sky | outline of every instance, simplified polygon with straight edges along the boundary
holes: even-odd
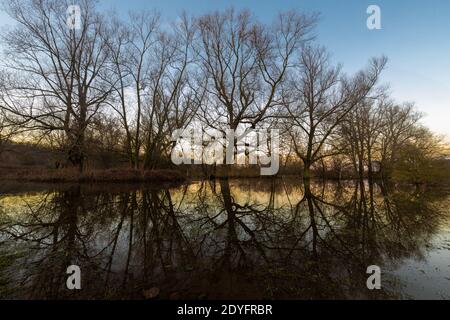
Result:
[[[345,71],[351,73],[363,68],[371,57],[385,55],[389,58],[388,66],[382,77],[383,82],[389,84],[392,95],[399,102],[415,102],[419,111],[425,114],[424,123],[436,132],[450,137],[450,65],[450,0],[290,0],[110,0],[99,0],[102,10],[114,9],[120,13],[126,13],[131,10],[154,9],[160,12],[164,20],[168,22],[175,19],[184,11],[195,15],[233,7],[237,9],[248,9],[259,19],[264,22],[271,22],[278,12],[294,9],[305,12],[318,12],[322,16],[316,29],[317,43],[326,47],[331,54],[334,61],[342,63]],[[366,11],[369,5],[378,5],[381,10],[382,30],[369,30],[366,25],[368,15]],[[4,14],[0,12],[0,26],[9,23]]]

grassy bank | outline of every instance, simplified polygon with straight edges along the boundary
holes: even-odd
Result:
[[[141,170],[123,169],[91,170],[81,173],[74,169],[51,170],[49,169],[20,169],[16,170],[3,170],[0,174],[0,178],[4,180],[29,181],[30,182],[70,183],[97,182],[124,183],[151,182],[181,182],[186,179],[179,171],[173,170],[151,170],[145,171]]]
[[[88,170],[82,173],[73,168],[61,169],[9,167],[0,167],[0,180],[4,181],[46,183],[131,183],[179,183],[188,180],[217,179],[229,178],[234,179],[239,178],[246,179],[257,178],[255,179],[267,178],[271,179],[275,176],[261,176],[261,169],[256,166],[232,166],[228,168],[220,167],[203,170],[201,166],[181,166],[171,170],[167,169],[149,170],[137,170],[122,168]],[[448,176],[448,171],[440,171],[438,176],[425,176],[421,182],[416,179],[408,179],[400,177],[393,177],[387,180],[391,183],[424,185],[435,186],[450,186],[450,179]],[[317,179],[341,181],[358,179],[358,177],[350,174],[334,175],[327,172],[324,174],[323,172],[313,171],[313,177]],[[277,177],[294,177],[301,180],[301,169],[297,168],[290,168],[287,170],[281,167]],[[375,175],[374,180],[379,181],[382,177]]]

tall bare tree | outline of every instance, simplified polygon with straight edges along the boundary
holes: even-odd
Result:
[[[351,161],[355,172],[359,174],[360,179],[363,179],[365,175],[365,167],[367,167],[368,177],[371,181],[373,177],[374,161],[379,160],[380,151],[380,139],[383,133],[386,122],[385,117],[386,110],[392,103],[385,89],[381,88],[379,95],[373,98],[367,98],[360,102],[348,115],[339,126],[338,141],[342,151],[347,154]]]
[[[235,12],[231,9],[224,12],[217,12],[205,15],[198,19],[199,36],[196,46],[203,74],[208,81],[207,85],[208,101],[202,108],[200,115],[203,127],[219,130],[225,134],[225,129],[240,130],[255,129],[266,120],[274,116],[282,101],[282,85],[292,64],[293,57],[297,54],[300,47],[312,38],[312,30],[316,24],[317,16],[302,15],[295,12],[280,14],[274,23],[268,26],[256,21],[248,11]]]
[[[193,20],[184,13],[172,27],[173,32],[161,32],[154,55],[155,63],[151,72],[151,76],[148,80],[149,95],[147,100],[143,117],[144,135],[144,168],[154,168],[170,158],[172,143],[172,134],[175,129],[184,128],[191,122],[204,101],[206,89],[204,80],[199,73],[195,63],[198,58],[196,54],[192,49],[192,45],[195,35],[196,27]]]
[[[3,108],[20,120],[21,127],[34,131],[39,131],[45,135],[64,131],[64,149],[71,164],[83,170],[86,155],[85,144],[85,136],[92,119],[103,105],[111,90],[104,78],[103,70],[107,62],[107,54],[104,30],[104,23],[102,17],[96,13],[95,2],[86,0],[80,1],[81,24],[79,29],[70,28],[67,22],[67,11],[72,2],[51,0],[39,1],[22,1],[10,0],[5,2],[5,10],[16,23],[14,27],[2,35],[6,55],[5,63],[10,75],[10,81],[6,82],[2,99]]]
[[[392,166],[397,160],[397,153],[403,145],[415,137],[422,114],[416,111],[413,104],[407,103],[401,105],[394,103],[386,107],[384,114],[384,125],[381,137],[380,138],[380,147],[381,151],[380,160],[382,173],[387,177],[391,174]]]
[[[154,51],[158,41],[160,33],[159,26],[159,15],[151,12],[143,12],[138,14],[130,14],[126,21],[122,21],[115,17],[111,20],[109,31],[111,35],[110,40],[108,44],[111,58],[111,67],[112,75],[110,79],[113,83],[114,91],[115,95],[111,105],[120,117],[125,133],[125,146],[127,155],[131,166],[138,169],[142,142],[142,129],[143,105],[148,95],[148,84],[152,67],[155,62]]]
[[[359,72],[354,76],[350,78],[342,74],[340,66],[331,66],[328,55],[324,48],[316,47],[305,47],[295,71],[292,75],[291,89],[286,106],[290,127],[290,133],[296,154],[302,159],[304,165],[303,176],[305,180],[309,180],[311,176],[311,166],[316,162],[337,153],[330,145],[330,139],[336,132],[337,127],[359,103],[369,96],[377,82],[378,78],[386,63],[386,58],[372,59],[369,68]]]
[[[110,78],[113,83],[115,94],[111,104],[120,116],[126,135],[126,148],[130,163],[135,168],[139,168],[142,157],[144,167],[152,167],[157,164],[163,155],[171,145],[171,130],[184,126],[191,120],[202,98],[202,91],[195,80],[195,71],[192,67],[194,59],[191,47],[194,34],[194,26],[187,16],[183,15],[173,27],[171,32],[161,30],[158,13],[148,13],[133,14],[125,21],[119,21],[116,17],[111,24],[111,41],[109,45],[111,54],[112,74]]]

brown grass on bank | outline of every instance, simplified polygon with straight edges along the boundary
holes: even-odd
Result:
[[[173,170],[153,170],[145,171],[141,170],[125,169],[92,170],[81,173],[74,169],[51,170],[47,169],[22,169],[20,170],[12,170],[8,172],[2,172],[0,175],[0,179],[36,182],[49,182],[54,183],[77,182],[149,182],[181,182],[185,180],[185,178],[180,172]]]

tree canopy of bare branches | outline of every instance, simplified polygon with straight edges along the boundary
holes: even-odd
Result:
[[[420,122],[421,115],[409,104],[399,104],[390,98],[387,87],[380,85],[380,78],[387,61],[387,57],[371,58],[367,67],[353,75],[345,74],[340,65],[333,64],[326,49],[316,43],[314,30],[319,16],[292,11],[278,14],[272,23],[262,23],[248,11],[224,10],[195,17],[183,14],[169,26],[155,11],[131,12],[126,18],[117,14],[100,15],[96,1],[80,0],[81,26],[75,29],[67,26],[67,9],[72,1],[40,0],[6,0],[3,7],[16,24],[1,34],[4,50],[0,86],[0,141],[9,140],[14,131],[27,139],[42,138],[52,147],[64,151],[67,163],[82,170],[90,153],[100,149],[122,155],[132,169],[152,169],[168,165],[174,144],[171,138],[174,131],[192,125],[201,128],[204,135],[213,129],[225,135],[228,128],[244,136],[253,129],[282,129],[283,153],[286,164],[293,155],[303,163],[303,176],[307,181],[311,175],[311,168],[318,164],[325,168],[330,158],[337,167],[348,161],[361,178],[367,167],[371,178],[374,164],[378,164],[388,175],[397,160],[406,158],[398,153],[409,144],[424,145],[418,137],[426,137]]]

